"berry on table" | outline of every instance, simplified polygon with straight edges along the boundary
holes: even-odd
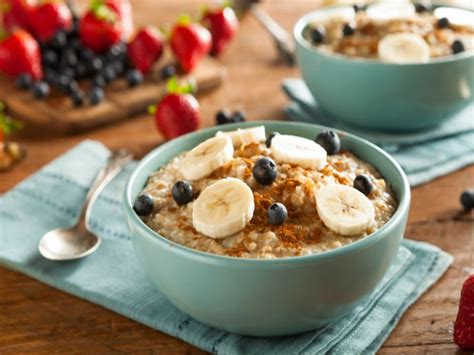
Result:
[[[229,123],[233,122],[231,120],[231,114],[228,110],[224,108],[224,109],[218,111],[215,116],[216,121],[217,125],[220,125]]]
[[[326,150],[327,154],[332,155],[336,154],[340,151],[341,147],[341,142],[339,137],[338,134],[330,130],[328,130],[321,133],[316,137],[315,141],[320,145]]]
[[[272,140],[275,136],[281,134],[278,132],[271,132],[268,136],[265,143],[266,143],[267,148],[270,148],[271,146],[271,142]]]
[[[170,78],[176,74],[176,70],[175,66],[171,65],[166,65],[168,66],[163,67],[160,72],[160,75],[162,79],[166,79]]]
[[[268,185],[272,184],[275,180],[277,176],[277,167],[274,161],[267,157],[262,157],[255,162],[253,169],[253,176],[257,182],[263,185]]]
[[[451,47],[453,54],[457,54],[465,51],[465,47],[462,41],[458,40],[454,40],[451,46]]]
[[[78,90],[73,92],[72,92],[71,96],[74,106],[78,107],[83,105],[84,103],[84,94],[82,91]]]
[[[474,349],[474,275],[470,275],[464,282],[462,287],[458,313],[454,325],[454,330],[453,334],[454,342],[462,349],[468,350],[469,349]]]
[[[103,70],[102,74],[107,83],[116,79],[116,71],[114,67],[112,65],[108,64]]]
[[[40,99],[42,99],[49,95],[50,89],[49,84],[44,81],[39,81],[34,84],[32,89],[34,94],[35,98]]]
[[[140,71],[136,69],[131,69],[133,70],[129,70],[126,75],[128,85],[131,87],[134,87],[138,85],[143,82],[143,75]]]
[[[15,83],[18,88],[26,90],[26,89],[30,89],[32,84],[33,84],[33,80],[32,76],[28,73],[23,73],[19,75],[16,80]]]
[[[101,87],[101,88],[105,87],[106,83],[106,82],[103,76],[102,75],[98,75],[96,76],[95,76],[92,82],[92,86]]]
[[[96,105],[103,101],[105,96],[104,90],[102,88],[95,86],[93,87],[92,88],[90,94],[90,102],[92,105]]]
[[[281,203],[274,203],[269,207],[268,212],[268,220],[271,225],[273,225],[278,226],[283,224],[287,218],[288,217],[288,213],[286,207]]]
[[[138,196],[134,203],[133,208],[136,213],[140,216],[144,217],[150,215],[153,211],[154,208],[153,199],[150,195],[146,194],[145,194]]]
[[[473,209],[474,209],[474,190],[467,190],[462,193],[460,197],[460,201],[464,209],[464,210],[469,211]]]
[[[353,183],[353,187],[361,192],[365,195],[369,195],[372,191],[373,187],[372,179],[368,176],[364,174],[363,174],[356,176]]]
[[[233,112],[231,119],[232,119],[232,122],[239,123],[239,122],[243,122],[246,120],[246,116],[245,112],[241,110],[236,110],[238,111]]]
[[[188,181],[180,180],[175,183],[172,188],[172,195],[174,200],[180,205],[186,204],[186,203],[190,202],[193,198],[193,190],[192,186]]]

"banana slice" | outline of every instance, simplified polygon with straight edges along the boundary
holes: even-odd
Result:
[[[378,45],[378,54],[380,59],[385,62],[398,64],[417,63],[425,63],[429,61],[430,57],[430,47],[423,38],[418,35],[410,33],[396,33],[388,35],[381,40]]]
[[[276,161],[282,163],[286,163],[298,165],[304,168],[321,170],[326,165],[327,161],[327,154],[325,149],[315,142],[309,139],[290,135],[276,135],[272,140],[271,148],[272,154]]]
[[[377,23],[396,20],[405,20],[414,17],[416,13],[415,7],[411,2],[407,1],[385,1],[375,3],[369,6],[366,11],[367,16],[373,21]]]
[[[474,30],[474,12],[472,11],[461,9],[449,7],[439,7],[434,10],[434,16],[439,19],[444,17],[448,19],[451,25],[460,27],[464,27],[471,30]]]
[[[370,200],[363,194],[354,188],[349,186],[335,184],[333,185],[328,185],[320,189],[316,194],[316,204],[319,217],[328,228],[337,233],[348,236],[361,234],[373,223],[375,216],[374,208]]]
[[[342,22],[350,22],[354,20],[355,16],[355,9],[351,6],[341,6],[339,7],[334,7],[321,12],[317,12],[311,19],[311,22],[314,23],[324,24],[330,21],[334,20],[338,20]]]
[[[234,149],[231,139],[226,136],[220,136],[211,138],[203,142],[187,153],[183,160],[181,162],[179,168],[184,178],[191,181],[195,181],[207,176],[217,169],[222,166],[233,158]]]
[[[266,134],[264,126],[256,126],[258,127],[253,127],[245,129],[239,129],[232,131],[228,131],[226,132],[218,131],[215,136],[228,136],[232,140],[234,147],[238,148],[239,147],[244,144],[253,143],[257,143],[262,142],[266,140]]]
[[[246,226],[253,216],[254,208],[254,202],[252,190],[241,180],[234,178],[226,178],[220,180],[204,189],[194,203],[192,216],[194,228],[199,232],[211,238],[216,239],[224,238],[238,232]]]

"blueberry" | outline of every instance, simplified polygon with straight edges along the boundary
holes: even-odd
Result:
[[[231,114],[228,110],[224,108],[216,113],[215,117],[217,125],[227,124],[228,123],[232,123],[231,118]]]
[[[103,76],[106,81],[106,82],[110,82],[116,79],[116,72],[114,67],[110,64],[109,64],[103,69],[102,74]]]
[[[44,80],[50,84],[53,85],[58,85],[59,79],[59,77],[58,73],[54,70],[50,68],[46,68],[44,71]]]
[[[133,208],[136,213],[140,216],[144,217],[150,215],[153,211],[154,208],[153,199],[150,195],[146,194],[145,194],[138,196],[134,203]]]
[[[107,59],[112,60],[114,60],[120,58],[125,52],[126,48],[123,42],[112,46],[109,50],[106,55]]]
[[[63,67],[62,69],[61,67],[59,71],[64,75],[67,76],[72,80],[75,76],[75,72],[73,68],[69,67]]]
[[[34,94],[35,98],[40,99],[42,99],[49,95],[50,89],[49,84],[44,81],[39,81],[34,84],[32,89]]]
[[[193,199],[193,189],[191,184],[187,181],[180,180],[175,183],[172,188],[172,194],[173,198],[177,203],[177,204],[181,205],[185,204],[189,202]]]
[[[91,61],[98,57],[96,55],[92,50],[88,49],[85,49],[80,53],[82,58],[86,61]]]
[[[79,86],[76,80],[71,80],[67,86],[65,91],[66,93],[66,94],[70,95],[79,90]]]
[[[19,75],[16,80],[15,83],[18,88],[26,90],[26,89],[30,89],[33,82],[32,76],[28,73],[23,73]]]
[[[75,68],[76,77],[81,78],[87,75],[88,71],[87,67],[83,62],[79,62]]]
[[[269,149],[271,146],[271,142],[273,138],[277,135],[279,135],[279,133],[277,132],[271,132],[268,136],[266,140],[266,145]]]
[[[70,47],[74,49],[75,50],[82,50],[82,43],[80,39],[81,38],[75,37],[70,40]]]
[[[56,52],[53,50],[49,49],[44,51],[42,57],[43,59],[43,63],[47,66],[51,66],[55,65],[58,61],[58,56]]]
[[[96,76],[95,76],[92,82],[92,86],[101,87],[101,88],[105,87],[106,83],[106,82],[103,76],[99,75],[98,75]]]
[[[78,107],[83,105],[84,103],[84,94],[82,91],[78,90],[72,92],[71,96],[74,106]]]
[[[143,82],[143,77],[142,73],[138,70],[136,69],[132,69],[127,72],[126,77],[128,84],[130,87],[134,87],[138,85]]]
[[[67,37],[65,32],[61,30],[59,31],[57,31],[55,35],[53,37],[50,42],[51,46],[52,46],[59,49],[63,48],[67,43]]]
[[[103,62],[101,58],[97,57],[95,57],[87,62],[87,65],[88,69],[94,72],[96,72],[100,71],[103,67]]]
[[[117,75],[120,75],[124,73],[125,67],[123,63],[121,61],[117,60],[113,63],[113,66]]]
[[[253,168],[253,176],[257,182],[263,185],[269,185],[273,183],[277,176],[277,168],[275,162],[271,159],[267,157],[264,157],[257,160]]]
[[[274,203],[269,207],[268,212],[268,220],[271,225],[275,225],[278,226],[283,224],[287,218],[288,217],[288,213],[286,207],[281,203]]]
[[[102,88],[95,86],[91,89],[89,100],[90,98],[90,102],[92,105],[96,105],[100,103],[104,99],[105,95],[104,91]]]
[[[364,11],[366,7],[363,5],[357,4],[355,4],[352,6],[355,12],[359,12]]]
[[[342,30],[344,36],[352,36],[355,32],[355,27],[348,23],[345,23]]]
[[[332,131],[328,130],[321,133],[316,137],[315,141],[324,148],[329,155],[337,154],[340,150],[341,148],[341,144],[340,139],[337,133],[336,133]]]
[[[424,4],[418,3],[415,4],[415,9],[417,13],[421,13],[426,12],[428,11],[427,7]]]
[[[60,75],[58,79],[58,85],[59,89],[65,93],[68,93],[69,91],[70,84],[72,80],[68,75],[63,75]]]
[[[450,23],[448,19],[449,18],[444,17],[442,18],[440,18],[437,23],[437,27],[441,29],[449,27]]]
[[[233,113],[231,118],[232,122],[238,123],[239,122],[244,122],[246,119],[246,114],[242,110],[238,110]]]
[[[474,190],[468,190],[463,192],[460,198],[461,203],[464,209],[464,210],[468,211],[473,209],[474,207]]]
[[[316,27],[312,27],[310,31],[311,41],[311,43],[315,45],[323,43],[326,36],[326,30],[324,26],[322,25],[317,25]]]
[[[451,46],[453,54],[457,54],[465,51],[465,47],[462,41],[458,40],[455,40],[452,44],[452,46]]]
[[[65,51],[64,55],[64,59],[68,66],[73,67],[74,67],[77,65],[78,61],[77,55],[73,49],[69,49]]]
[[[373,185],[372,180],[369,176],[363,174],[356,176],[353,183],[353,187],[361,192],[366,195],[370,194],[373,188]]]
[[[162,79],[166,79],[171,77],[176,74],[176,70],[175,66],[171,65],[166,65],[168,66],[163,67],[160,72],[160,75]]]

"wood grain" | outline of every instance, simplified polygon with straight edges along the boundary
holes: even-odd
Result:
[[[18,273],[0,267],[0,354],[13,354],[26,352],[45,353],[118,353],[123,352],[173,354],[198,354],[202,352],[179,340],[149,328],[95,305],[51,288]],[[433,243],[455,256],[454,264],[442,279],[415,303],[405,314],[381,350],[381,354],[449,354],[460,353],[452,342],[452,327],[457,310],[460,288],[466,276],[462,269],[468,262],[474,267],[474,260],[470,260],[474,241],[474,226],[472,214],[459,217],[459,196],[461,191],[473,186],[474,170],[473,166],[414,189],[407,237]],[[238,35],[221,59],[227,70],[227,79],[220,89],[201,97],[200,101],[204,127],[212,124],[215,111],[224,106],[234,109],[243,108],[250,119],[283,119],[282,109],[287,101],[280,89],[281,79],[299,76],[298,69],[285,67],[275,59],[275,50],[267,35],[252,17],[244,17]],[[97,139],[112,148],[126,147],[141,155],[163,141],[155,130],[152,118],[142,114],[132,121],[126,120],[117,124],[86,133],[52,139],[19,138],[28,148],[28,158],[9,173],[0,175],[0,193],[4,192],[54,158],[84,139]],[[172,22],[177,15],[184,12],[197,13],[200,4],[207,1],[175,0],[133,0],[137,23],[151,23],[159,25]],[[273,0],[263,4],[266,10],[287,29],[303,14],[315,8],[320,2],[312,0],[295,1]],[[8,87],[0,83],[0,96]]]

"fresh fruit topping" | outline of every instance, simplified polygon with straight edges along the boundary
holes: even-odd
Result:
[[[428,11],[427,7],[424,4],[418,3],[415,4],[415,9],[416,13],[421,13],[426,12]]]
[[[144,217],[149,215],[153,212],[154,206],[153,199],[150,195],[146,194],[142,194],[144,195],[139,195],[136,199],[133,205],[134,210],[139,216]]]
[[[313,45],[317,45],[323,43],[325,39],[326,35],[326,30],[324,26],[320,24],[318,24],[313,27],[310,28],[310,36],[311,42]]]
[[[42,99],[48,96],[50,91],[50,88],[47,82],[43,81],[38,81],[33,85],[32,89],[34,97],[38,99]]]
[[[377,2],[369,5],[366,11],[368,17],[373,21],[378,23],[382,22],[398,20],[404,20],[412,18],[415,14],[415,7],[412,3],[403,1],[399,2],[395,1],[391,2],[387,1],[385,2]]]
[[[469,211],[473,209],[474,209],[474,190],[469,190],[465,191],[461,194],[460,201],[464,209],[464,210]]]
[[[433,13],[436,18],[440,19],[444,18],[448,19],[448,24],[457,27],[465,27],[472,31],[474,28],[474,12],[467,10],[458,8],[448,7],[437,7]]]
[[[17,78],[15,82],[16,86],[20,89],[27,90],[25,89],[30,89],[33,83],[33,79],[29,73],[21,73]]]
[[[287,218],[288,217],[288,213],[286,207],[281,203],[274,203],[269,207],[268,212],[268,220],[271,225],[273,225],[278,226],[283,224]]]
[[[163,52],[163,39],[159,31],[150,26],[140,29],[133,39],[128,45],[128,55],[131,62],[135,68],[139,70],[144,74],[148,73],[151,69],[156,61],[160,58]]]
[[[55,2],[44,2],[33,9],[30,17],[29,18],[29,24],[34,35],[41,41],[46,42],[52,39],[58,31],[71,29],[72,25],[72,13],[66,4],[61,2]]]
[[[459,305],[458,313],[454,325],[454,335],[453,333],[454,342],[461,348],[467,350],[474,350],[474,275],[470,275],[464,282],[462,288]]]
[[[192,218],[194,228],[199,232],[211,238],[215,239],[224,238],[238,232],[243,229],[253,216],[254,208],[254,202],[252,190],[241,180],[234,178],[225,178],[205,188],[194,202]]]
[[[318,215],[326,227],[339,234],[348,236],[361,234],[373,223],[375,215],[375,210],[370,200],[363,194],[359,191],[351,187],[344,185],[335,184],[322,187],[316,194],[316,203]]]
[[[348,23],[346,23],[343,25],[342,32],[345,37],[352,36],[355,32],[356,30],[354,26]]]
[[[277,167],[274,161],[267,157],[262,157],[255,162],[253,169],[253,176],[258,183],[264,185],[268,185],[272,184],[275,180],[277,176]]]
[[[40,47],[36,41],[28,32],[21,30],[17,30],[3,40],[0,40],[0,71],[10,76],[15,77],[22,74],[27,73],[31,75],[33,79],[37,80],[42,78],[43,74],[42,72]]]
[[[289,135],[277,135],[272,139],[271,150],[273,156],[277,162],[297,165],[309,169],[314,169],[321,170],[326,164],[327,154],[323,147],[311,140],[301,137]]]
[[[311,23],[317,23],[324,24],[331,21],[352,22],[355,18],[355,12],[353,6],[341,6],[337,7],[329,8],[323,12],[319,12],[314,15],[311,19]]]
[[[127,82],[130,87],[134,87],[138,85],[143,82],[143,75],[140,71],[136,69],[132,69],[127,72],[126,75]]]
[[[441,17],[443,18],[439,18],[437,22],[437,27],[441,29],[448,28],[450,26],[450,22],[448,18],[446,17]]]
[[[105,52],[115,44],[122,40],[123,36],[123,30],[122,23],[119,21],[117,13],[111,7],[99,2],[94,2],[91,10],[86,13],[81,20],[79,26],[79,31],[81,40],[84,46],[93,50],[94,52],[101,53]]]
[[[271,132],[268,136],[265,142],[265,143],[268,149],[269,148],[271,147],[271,143],[273,139],[276,135],[281,134],[278,132]]]
[[[355,4],[351,6],[353,7],[353,8],[356,13],[359,12],[365,11],[366,7],[365,5]]]
[[[364,174],[363,174],[356,176],[353,183],[353,187],[361,192],[365,195],[368,196],[371,192],[373,188],[373,186],[372,179],[368,176]]]
[[[189,151],[181,162],[179,169],[183,176],[188,180],[195,181],[210,175],[216,170],[228,162],[233,158],[234,149],[231,140],[225,136],[219,136],[208,139]]]
[[[457,54],[465,51],[465,47],[462,41],[458,40],[454,40],[456,41],[453,41],[452,46],[451,46],[453,54]]]
[[[195,90],[191,82],[185,85],[179,85],[176,78],[174,77],[168,81],[167,89],[168,93],[151,112],[155,114],[155,122],[158,128],[168,140],[193,131],[198,128],[200,121],[200,117],[199,104],[195,97],[190,93]]]
[[[333,155],[339,153],[339,152],[341,148],[341,142],[338,134],[333,131],[329,130],[326,130],[317,135],[315,142],[317,143],[325,149],[328,155]]]
[[[216,133],[216,136],[220,136],[222,135],[231,138],[234,147],[237,148],[244,144],[257,143],[264,142],[266,139],[265,126],[256,126],[258,127],[253,127],[245,129],[239,129],[232,131],[228,131],[224,132],[220,131]]]
[[[430,57],[430,47],[421,36],[411,33],[395,33],[386,36],[378,43],[378,54],[380,59],[385,62],[398,64],[419,63],[425,63],[429,61]]]
[[[225,7],[214,11],[210,10],[206,10],[202,19],[203,25],[210,31],[212,39],[212,45],[210,53],[213,55],[218,56],[233,38],[238,30],[239,24],[237,17],[232,8],[228,7]]]
[[[178,205],[182,205],[186,204],[191,201],[192,201],[193,197],[193,188],[191,184],[187,181],[181,180],[175,183],[172,188],[172,194],[173,198],[176,202]]]
[[[91,88],[89,99],[91,104],[93,105],[97,105],[98,104],[104,100],[105,96],[104,90],[100,87],[95,86]]]
[[[183,17],[173,29],[171,33],[170,42],[171,47],[179,63],[185,72],[189,72],[194,69],[198,62],[210,52],[212,41],[210,32],[205,28],[199,24],[191,22],[189,18]]]
[[[167,79],[173,77],[176,73],[176,69],[174,65],[168,65],[164,67],[163,67],[160,72],[160,77],[163,79]]]

